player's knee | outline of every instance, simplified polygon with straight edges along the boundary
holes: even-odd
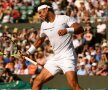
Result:
[[[69,86],[70,86],[74,87],[77,83],[77,82],[74,78],[70,78],[68,81]]]
[[[36,87],[41,85],[42,84],[42,80],[41,79],[37,77],[38,78],[35,78],[33,85],[33,87]]]

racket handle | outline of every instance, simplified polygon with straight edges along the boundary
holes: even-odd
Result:
[[[31,59],[25,56],[25,59],[30,62],[34,64],[35,65],[37,65],[37,63]]]

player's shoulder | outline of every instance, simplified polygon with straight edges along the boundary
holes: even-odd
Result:
[[[47,24],[47,23],[48,22],[44,21],[40,24],[42,25]]]
[[[42,27],[46,26],[47,22],[45,21],[44,20],[41,24],[41,28]]]

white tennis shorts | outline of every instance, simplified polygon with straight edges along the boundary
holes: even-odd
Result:
[[[76,69],[76,61],[78,60],[74,59],[67,58],[63,59],[55,59],[55,61],[53,57],[52,59],[48,60],[44,66],[44,68],[45,68],[53,75],[54,75],[61,71],[62,70],[64,74],[69,71],[75,71]]]

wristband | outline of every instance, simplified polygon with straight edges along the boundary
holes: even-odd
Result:
[[[31,54],[33,54],[36,50],[35,46],[33,44],[27,51]]]
[[[68,33],[73,33],[74,32],[74,28],[66,28]]]

